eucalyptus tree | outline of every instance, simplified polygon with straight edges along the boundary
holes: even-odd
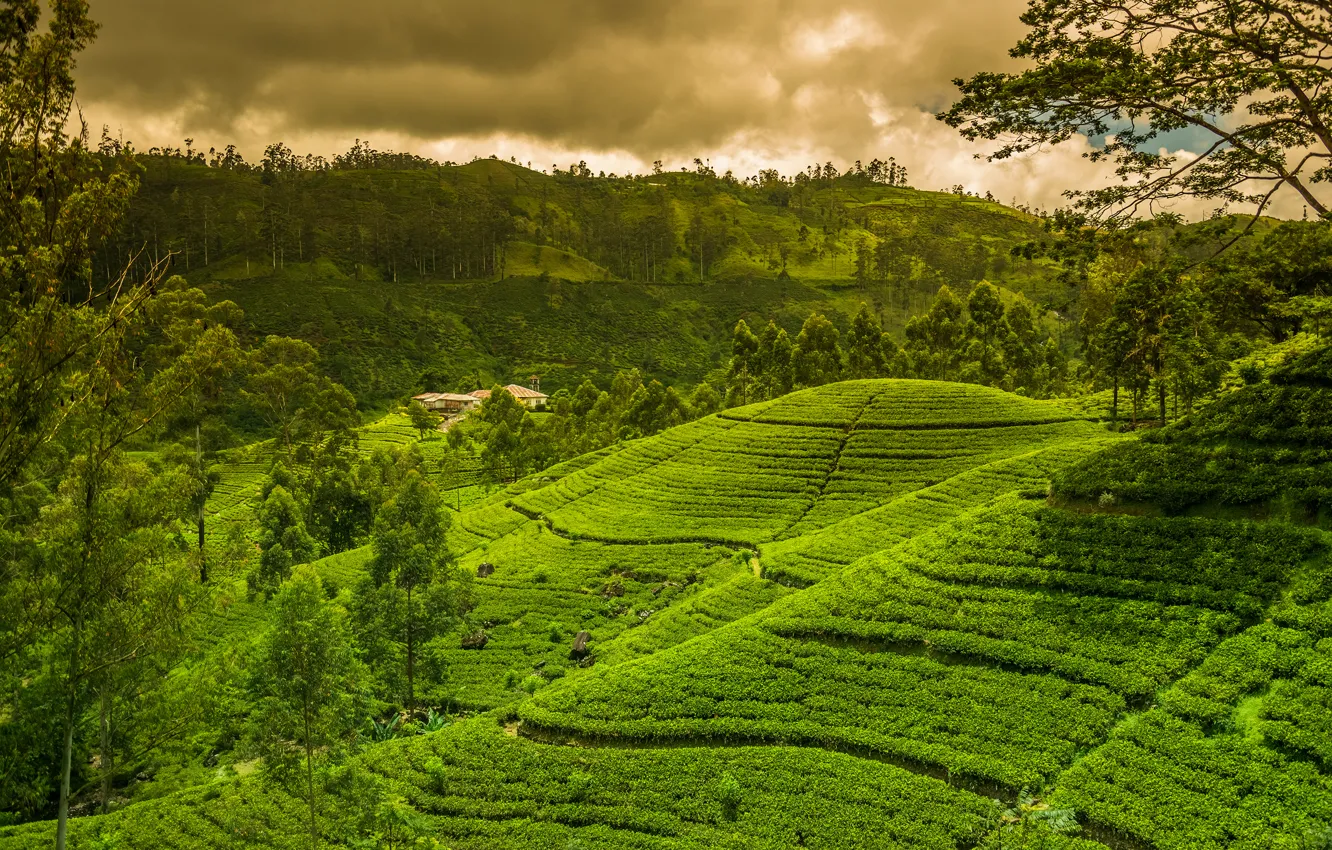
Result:
[[[362,689],[363,670],[356,657],[344,608],[329,600],[316,570],[310,565],[300,566],[275,597],[273,624],[261,641],[252,687],[259,700],[255,717],[257,739],[263,754],[264,778],[288,785],[306,802],[310,847],[319,845],[317,766],[334,760],[345,752],[363,712]]]

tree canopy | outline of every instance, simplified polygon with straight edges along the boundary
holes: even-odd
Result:
[[[1129,218],[1164,201],[1187,196],[1266,206],[1280,188],[1289,187],[1320,215],[1328,213],[1327,195],[1314,190],[1332,174],[1332,63],[1332,7],[1317,0],[1031,0],[1021,19],[1031,30],[1009,53],[1032,66],[1019,73],[983,72],[956,82],[962,97],[938,117],[970,138],[1001,141],[989,159],[1005,159],[1084,134],[1102,142],[1088,155],[1093,161],[1113,161],[1120,182],[1105,188],[1068,190],[1083,210],[1105,220]],[[1179,155],[1164,152],[1166,133],[1182,130],[1198,134],[1197,151]]]

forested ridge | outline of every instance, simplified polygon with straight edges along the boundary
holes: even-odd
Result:
[[[233,146],[138,149],[78,123],[74,68],[98,29],[83,2],[0,3],[0,447],[0,850],[35,848],[876,848],[1022,850],[1318,850],[1332,847],[1332,343],[1332,220],[1319,202],[1322,101],[1304,97],[1311,53],[1332,42],[1327,20],[1296,2],[1196,3],[1187,31],[1144,53],[1140,45],[1178,30],[1178,3],[1140,0],[1142,16],[1105,20],[1099,0],[1037,0],[1022,18],[1032,34],[1015,48],[1035,69],[959,80],[961,99],[938,117],[1009,155],[1084,132],[1122,171],[1124,187],[1071,191],[1066,209],[1033,211],[964,190],[923,191],[892,157],[795,173],[717,174],[708,163],[629,176],[479,157],[461,165],[356,144],[330,160],[273,144],[252,164]],[[1146,151],[1154,129],[1107,135],[1111,120],[1150,113],[1164,131],[1230,109],[1227,148],[1182,167]],[[1265,179],[1301,194],[1313,216],[1269,219]],[[1187,68],[1227,66],[1240,89],[1196,91]],[[1216,215],[1190,222],[1155,205],[1185,196],[1217,202]],[[465,411],[432,409],[421,391],[477,392]],[[1261,98],[1243,125],[1241,99]]]

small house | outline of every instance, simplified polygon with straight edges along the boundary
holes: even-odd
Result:
[[[445,414],[455,414],[468,412],[479,406],[481,399],[468,395],[452,393],[421,393],[413,398],[429,410],[435,411]]]
[[[530,409],[537,409],[545,406],[548,396],[536,390],[514,384],[503,387],[506,391],[526,407]],[[479,389],[468,394],[479,402],[488,399],[491,394],[491,390],[485,389]]]
[[[530,409],[537,409],[545,406],[549,397],[537,390],[510,383],[504,388],[520,402]]]

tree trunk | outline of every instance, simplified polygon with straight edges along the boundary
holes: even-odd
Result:
[[[1167,409],[1166,402],[1166,388],[1163,380],[1158,379],[1158,396],[1160,419],[1162,427],[1166,424]]]
[[[414,709],[414,611],[412,607],[412,589],[409,585],[407,589],[407,682],[408,689],[406,709],[410,718]]]
[[[99,752],[101,764],[100,791],[100,810],[102,814],[107,814],[114,769],[114,756],[111,744],[111,720],[112,694],[109,686],[103,682],[100,699],[99,734]]]
[[[1119,376],[1115,374],[1113,382],[1112,409],[1112,425],[1117,426],[1119,399]]]
[[[207,584],[208,580],[207,566],[205,548],[205,513],[206,499],[200,498],[197,521],[198,544],[200,563],[200,584]],[[198,467],[201,489],[205,486],[203,477],[204,473],[202,459],[200,426],[196,422],[196,460]]]
[[[74,727],[75,700],[73,674],[75,673],[71,662],[71,680],[68,684],[70,691],[67,697],[64,720],[64,732],[61,767],[61,779],[59,795],[56,840],[56,850],[65,850],[66,846],[72,760],[72,743]]]
[[[307,700],[303,714],[304,736],[304,746],[306,755],[307,797],[309,812],[310,845],[312,850],[318,850],[318,839],[312,759],[313,755],[313,743],[310,736],[310,707]]]

